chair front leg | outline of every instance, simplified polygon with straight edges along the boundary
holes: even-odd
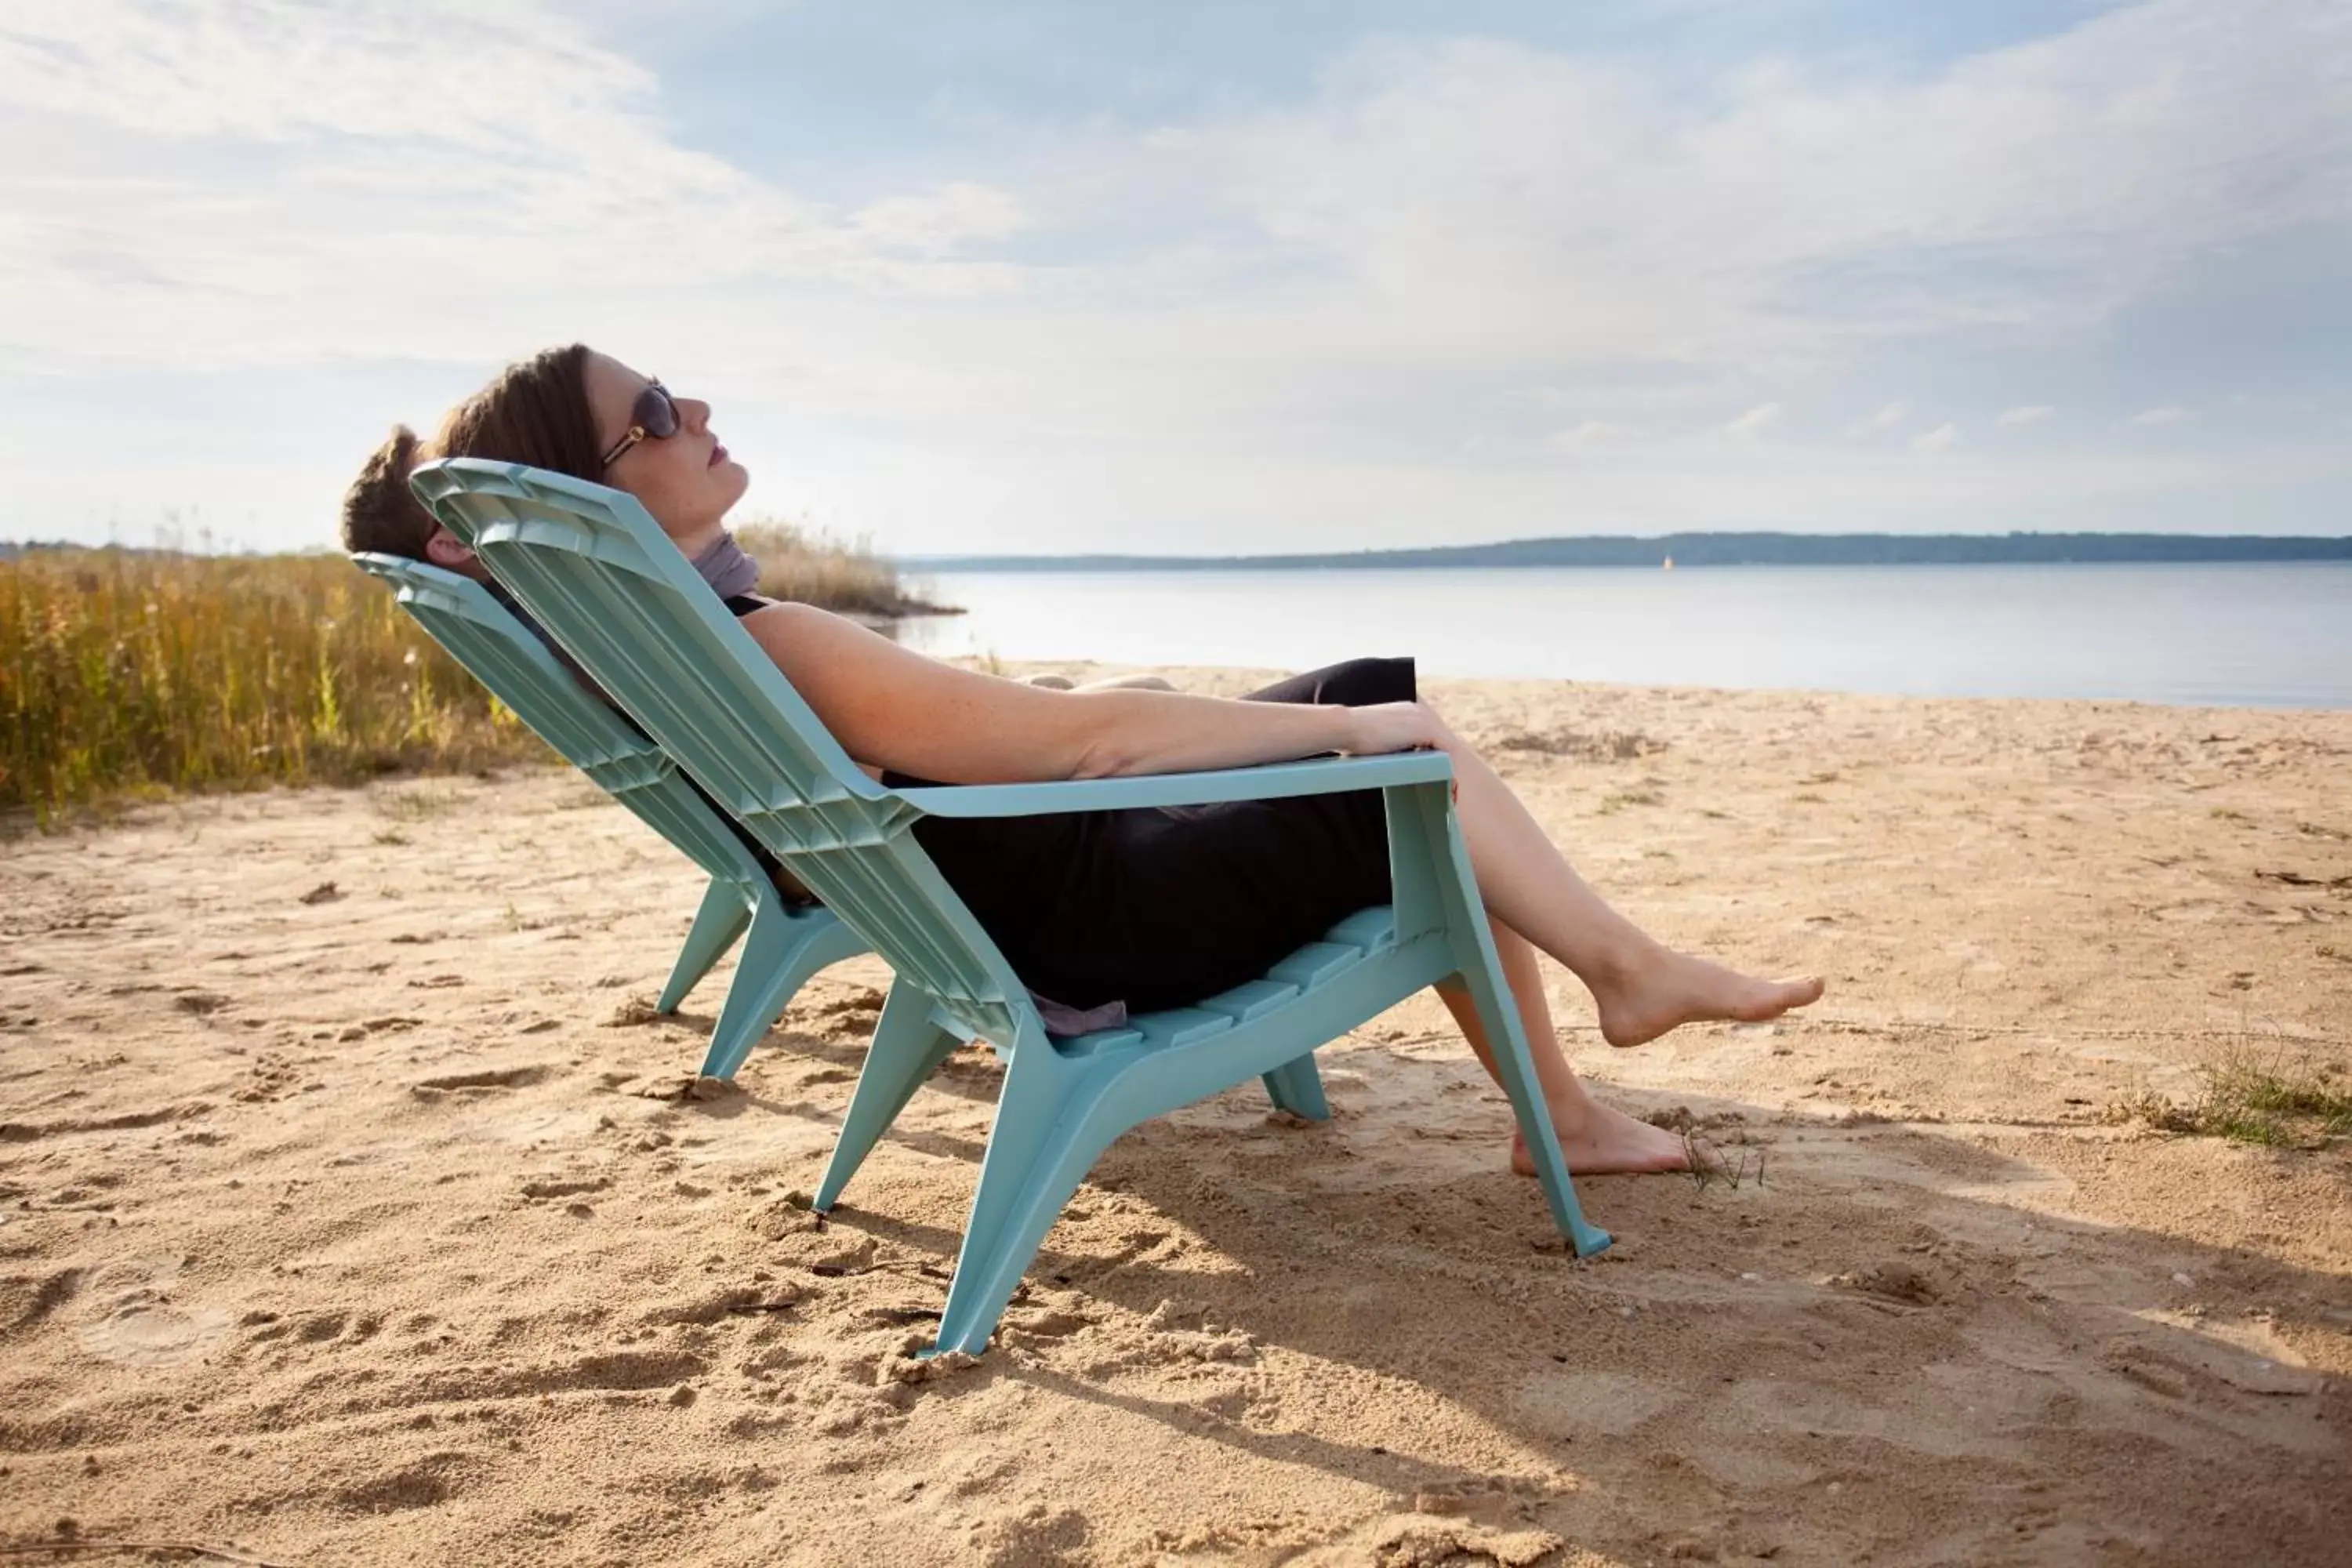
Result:
[[[1064,1059],[1039,1036],[1015,1046],[992,1127],[933,1353],[953,1350],[977,1355],[983,1351],[1006,1304],[1055,1221],[1101,1150],[1126,1127],[1107,1110],[1105,1090],[1124,1064]]]
[[[1447,794],[1417,790],[1412,805],[1421,818],[1419,833],[1431,873],[1430,885],[1444,910],[1460,981],[1470,994],[1493,1051],[1497,1072],[1536,1167],[1553,1219],[1581,1258],[1609,1247],[1612,1237],[1584,1217],[1534,1067],[1522,1018],[1504,975],[1465,840]]]

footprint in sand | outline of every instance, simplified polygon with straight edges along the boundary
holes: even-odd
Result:
[[[1014,1568],[1020,1564],[1068,1563],[1083,1552],[1090,1539],[1090,1528],[1085,1516],[1074,1509],[1052,1507],[1043,1499],[1034,1499],[1013,1508],[976,1520],[969,1528],[966,1539],[967,1560],[993,1568]]]
[[[174,1367],[203,1359],[227,1342],[234,1321],[232,1311],[217,1306],[182,1303],[174,1288],[182,1271],[178,1258],[159,1255],[126,1259],[102,1266],[89,1277],[81,1294],[80,1342],[92,1355],[118,1364],[153,1368]]]
[[[576,1145],[593,1142],[601,1131],[599,1115],[593,1110],[570,1110],[552,1107],[476,1117],[459,1123],[453,1131],[456,1136],[505,1145],[530,1148],[546,1145]]]
[[[545,1065],[532,1065],[511,1068],[469,1071],[421,1079],[411,1086],[412,1093],[425,1100],[452,1093],[477,1092],[528,1087],[542,1081],[551,1075],[553,1068]]]
[[[1543,1370],[1525,1379],[1512,1398],[1513,1415],[1547,1436],[1566,1440],[1582,1436],[1622,1436],[1681,1401],[1682,1396],[1665,1384],[1633,1374],[1603,1371],[1576,1371],[1561,1368]]]

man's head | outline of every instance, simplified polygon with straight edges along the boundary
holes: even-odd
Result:
[[[423,561],[471,578],[485,579],[488,574],[471,551],[438,522],[415,498],[407,482],[411,473],[423,456],[418,437],[406,425],[399,425],[371,457],[346,492],[341,510],[341,536],[345,549],[351,552],[373,552]]]

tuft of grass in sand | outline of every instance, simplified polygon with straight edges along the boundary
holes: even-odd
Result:
[[[2199,1099],[2185,1106],[2151,1092],[2110,1107],[2107,1115],[2111,1121],[2140,1121],[2161,1131],[2217,1137],[2261,1147],[2315,1150],[2352,1136],[2352,1093],[2336,1085],[2329,1072],[2271,1061],[2252,1051],[2240,1051],[2205,1068],[2206,1082]]]
[[[1701,1194],[1715,1184],[1726,1184],[1736,1192],[1751,1179],[1759,1188],[1764,1186],[1767,1149],[1736,1146],[1727,1149],[1706,1139],[1694,1130],[1686,1130],[1682,1133],[1687,1164],[1685,1173]]]
[[[1612,793],[1604,796],[1596,808],[1597,815],[1612,815],[1628,806],[1653,806],[1662,804],[1662,797],[1651,789],[1635,789]]]
[[[2208,1131],[2231,1140],[2273,1147],[2314,1148],[2337,1138],[2352,1137],[2352,1094],[2335,1087],[2316,1070],[2276,1070],[2244,1057],[2227,1061],[2211,1070],[2200,1117]]]
[[[420,823],[448,815],[466,804],[467,797],[458,791],[425,786],[390,789],[378,795],[373,805],[378,812],[396,822]]]
[[[1716,1184],[1726,1184],[1736,1191],[1751,1180],[1760,1188],[1764,1184],[1768,1149],[1752,1142],[1738,1111],[1703,1116],[1683,1104],[1646,1113],[1643,1119],[1651,1124],[1680,1134],[1686,1159],[1685,1173],[1702,1194]]]
[[[1585,762],[1624,762],[1643,759],[1668,750],[1668,742],[1637,731],[1612,731],[1590,732],[1566,728],[1545,731],[1507,731],[1488,742],[1497,752],[1524,752]]]

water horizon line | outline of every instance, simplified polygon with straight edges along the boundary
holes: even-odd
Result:
[[[2180,564],[2352,562],[2352,536],[2157,533],[2116,531],[1897,534],[1882,532],[1800,533],[1782,531],[1710,531],[1647,535],[1606,534],[1547,536],[1469,544],[1360,550],[1202,555],[1102,552],[1023,554],[913,553],[885,557],[898,571],[936,574],[1427,569],[1436,567],[1600,567],[1651,570],[1735,566],[1853,566],[2044,564]]]

